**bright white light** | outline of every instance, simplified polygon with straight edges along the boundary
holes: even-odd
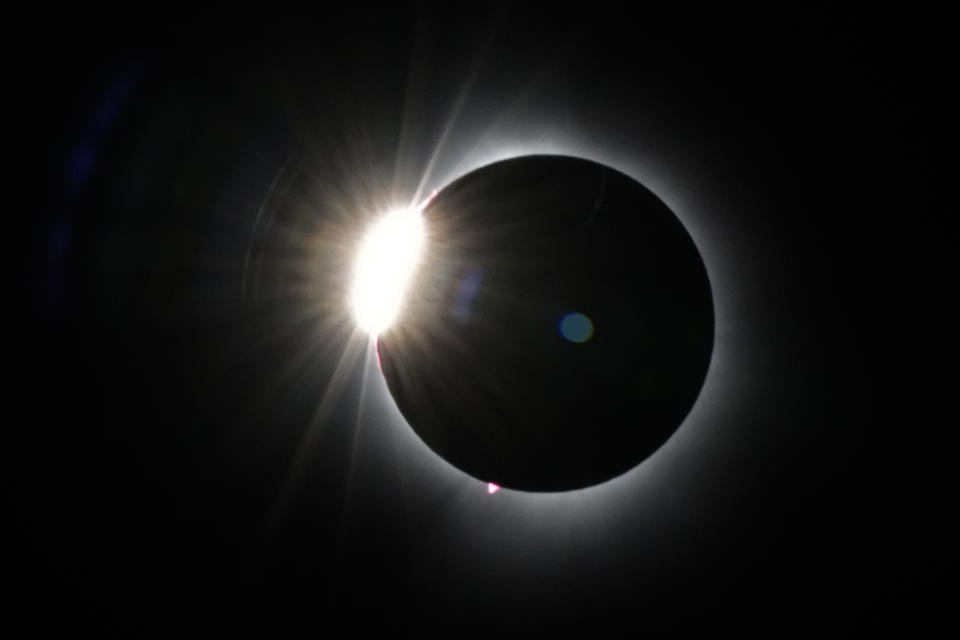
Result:
[[[387,328],[395,319],[418,261],[424,238],[422,216],[418,208],[393,211],[377,221],[364,238],[356,262],[351,298],[354,315],[359,326],[374,337]]]

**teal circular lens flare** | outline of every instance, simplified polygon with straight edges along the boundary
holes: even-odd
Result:
[[[570,313],[562,317],[559,325],[559,329],[562,336],[571,342],[580,343],[586,342],[592,337],[594,328],[591,320],[586,315],[579,313]]]

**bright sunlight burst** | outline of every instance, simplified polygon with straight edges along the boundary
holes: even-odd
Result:
[[[354,315],[359,326],[374,337],[387,328],[395,319],[416,266],[423,243],[424,233],[421,213],[418,207],[394,211],[375,222],[362,242],[355,267],[351,298]]]

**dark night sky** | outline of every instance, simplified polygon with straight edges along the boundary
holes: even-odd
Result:
[[[950,595],[946,421],[934,415],[947,386],[932,376],[927,353],[945,351],[938,277],[945,272],[943,212],[935,196],[945,46],[932,18],[811,10],[798,14],[616,14],[589,4],[576,15],[503,6],[456,13],[439,8],[189,18],[24,20],[22,45],[6,45],[12,239],[18,266],[13,401],[3,449],[11,539],[5,571],[13,616],[43,628],[93,628],[125,634],[208,627],[323,630],[338,623],[457,631],[479,628],[553,630],[576,624],[644,629],[739,625],[759,631],[904,629],[946,618]],[[671,206],[697,242],[712,279],[718,315],[716,364],[693,416],[659,455],[610,484],[567,494],[498,493],[437,460],[399,419],[375,368],[364,377],[364,355],[346,349],[352,331],[337,284],[365,219],[392,199],[410,199],[492,159],[543,151],[589,156],[633,175]]]

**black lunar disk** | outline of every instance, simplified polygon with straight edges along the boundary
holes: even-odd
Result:
[[[714,326],[712,295],[704,264],[689,234],[666,205],[637,181],[609,167],[583,159],[559,156],[524,156],[488,165],[461,177],[440,191],[422,211],[428,242],[406,305],[394,327],[377,338],[381,366],[393,398],[415,432],[440,456],[478,479],[529,492],[570,490],[603,482],[628,470],[657,450],[681,424],[699,394],[712,353]]]

